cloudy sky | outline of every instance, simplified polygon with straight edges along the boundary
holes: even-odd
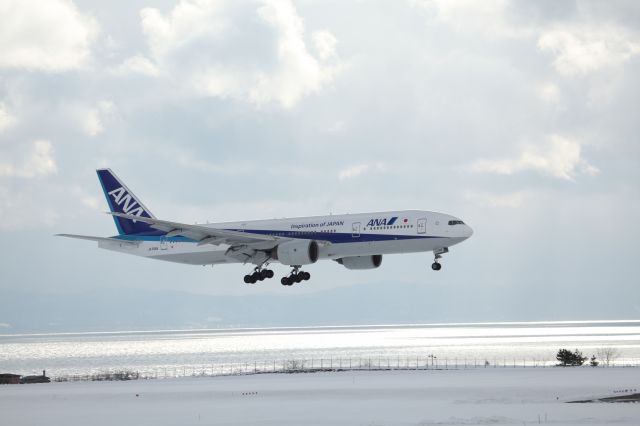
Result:
[[[475,288],[522,288],[522,294],[552,294],[557,287],[574,289],[579,298],[640,299],[638,250],[640,206],[640,5],[635,1],[466,1],[420,0],[394,1],[270,0],[260,1],[176,0],[105,2],[86,0],[1,0],[0,13],[0,291],[73,292],[90,288],[160,288],[212,294],[295,293],[355,284],[400,281],[451,288],[453,293]],[[379,271],[348,271],[331,261],[311,266],[311,282],[285,289],[275,280],[245,287],[241,277],[251,268],[241,265],[207,268],[162,263],[99,250],[92,243],[52,237],[61,232],[106,236],[115,234],[94,170],[110,166],[158,217],[190,223],[413,208],[446,212],[461,217],[476,230],[472,239],[450,250],[439,273],[431,272],[432,254],[386,256]]]

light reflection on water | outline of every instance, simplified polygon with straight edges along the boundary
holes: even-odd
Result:
[[[553,360],[559,348],[579,349],[587,356],[602,347],[615,347],[623,358],[640,358],[640,321],[616,321],[618,322],[463,324],[309,328],[133,332],[21,335],[0,335],[0,372],[12,372],[30,374],[46,369],[50,375],[79,374],[118,369],[148,370],[165,367],[215,365],[228,363],[259,362],[288,359],[353,358],[365,357],[380,358],[400,358],[423,357],[434,353],[439,359],[518,360]]]

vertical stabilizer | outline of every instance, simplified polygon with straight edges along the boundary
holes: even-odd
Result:
[[[111,212],[116,212],[145,217],[154,218],[150,211],[143,204],[110,169],[98,169],[97,173]],[[118,231],[121,235],[157,233],[159,232],[143,222],[113,216]]]

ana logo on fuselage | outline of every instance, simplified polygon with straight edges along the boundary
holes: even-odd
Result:
[[[113,199],[116,204],[121,207],[124,213],[138,216],[142,216],[144,210],[130,194],[126,192],[125,188],[120,187],[108,193]]]
[[[389,226],[393,225],[398,218],[399,217],[392,217],[388,219],[386,218],[381,218],[371,219],[367,224],[368,227]]]

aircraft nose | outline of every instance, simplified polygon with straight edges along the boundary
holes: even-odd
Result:
[[[465,238],[469,238],[473,235],[474,231],[473,230],[470,226],[466,225],[465,224],[465,228],[464,235],[465,233]]]

